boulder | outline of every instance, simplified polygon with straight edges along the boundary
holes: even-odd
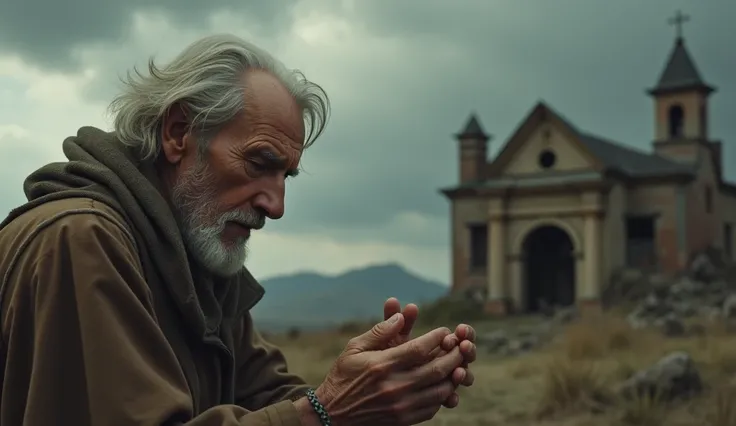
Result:
[[[620,386],[619,393],[626,398],[646,395],[668,401],[676,399],[691,397],[701,392],[703,388],[702,379],[690,355],[685,352],[672,352],[648,368],[637,372]]]

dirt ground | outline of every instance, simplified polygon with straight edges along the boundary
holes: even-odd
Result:
[[[716,322],[702,322],[705,335],[683,338],[667,338],[654,331],[633,330],[619,317],[608,315],[573,323],[565,327],[551,343],[526,355],[504,358],[479,353],[479,360],[472,366],[477,380],[472,388],[461,390],[461,405],[453,410],[444,409],[426,425],[511,426],[532,425],[536,426],[583,425],[610,426],[619,425],[661,426],[736,426],[736,335],[729,334],[724,326]],[[649,398],[623,401],[612,390],[634,372],[649,365],[674,350],[685,350],[693,357],[706,385],[703,395],[686,402],[666,403]],[[348,339],[359,332],[341,332],[305,334],[297,336],[271,336],[270,340],[282,348],[289,362],[290,369],[312,383],[319,383]],[[480,333],[517,326],[514,320],[481,322],[473,324]]]

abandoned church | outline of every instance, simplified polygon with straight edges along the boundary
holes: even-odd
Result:
[[[726,256],[733,257],[733,223],[736,218],[736,185],[724,181],[722,166],[722,144],[708,135],[708,99],[716,89],[703,80],[679,33],[658,83],[647,92],[654,100],[655,133],[651,151],[644,152],[584,131],[543,102],[534,107],[490,163],[487,157],[488,136],[474,115],[457,137],[459,149],[459,185],[441,191],[451,202],[452,291],[481,286],[487,290],[487,312],[498,315],[539,310],[540,304],[596,307],[611,274],[622,267],[655,267],[668,274],[684,268],[693,254],[710,247],[721,249]]]

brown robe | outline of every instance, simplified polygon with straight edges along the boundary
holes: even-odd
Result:
[[[301,379],[289,373],[282,353],[259,337],[248,311],[263,297],[263,290],[245,268],[235,278],[221,279],[206,273],[188,258],[169,205],[160,194],[152,165],[136,163],[127,149],[111,134],[92,128],[81,128],[76,137],[69,138],[62,144],[69,162],[49,164],[28,177],[24,187],[29,203],[14,210],[0,226],[0,360],[3,373],[0,382],[0,426],[46,426],[59,424],[81,426],[130,425],[180,425],[203,426],[246,425],[297,426],[301,424],[291,400],[301,397],[308,388]]]

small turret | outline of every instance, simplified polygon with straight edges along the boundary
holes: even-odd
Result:
[[[467,183],[478,182],[484,180],[487,161],[487,149],[488,143],[491,139],[491,136],[485,133],[478,119],[475,114],[471,114],[464,128],[455,136],[458,142],[459,150],[459,177],[460,183]]]

